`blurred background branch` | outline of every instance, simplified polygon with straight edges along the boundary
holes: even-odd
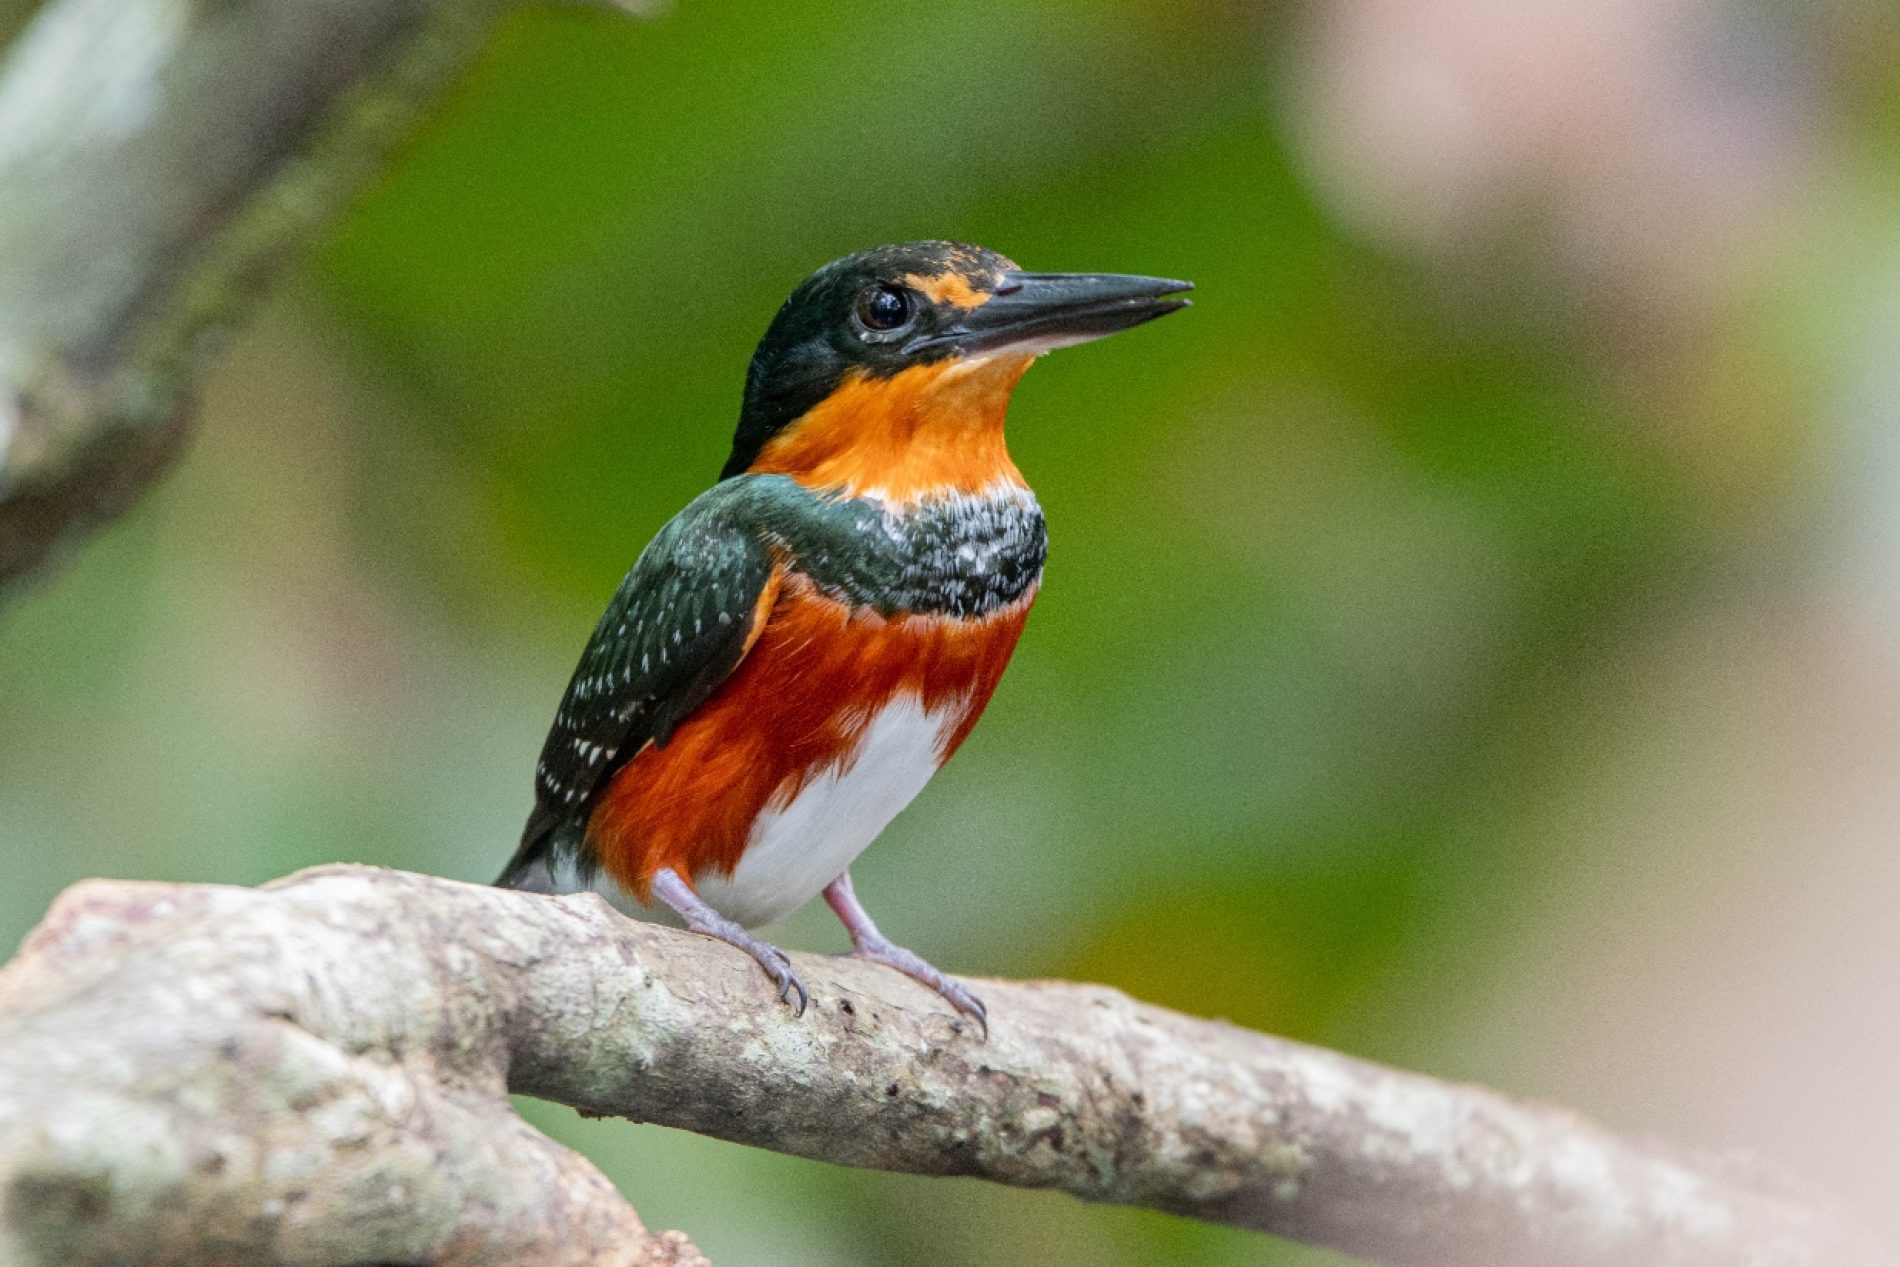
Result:
[[[516,1118],[503,1090],[852,1166],[975,1177],[1207,1219],[1415,1267],[1868,1267],[1881,1260],[1868,1244],[1745,1168],[1617,1140],[1574,1115],[1154,1008],[1097,986],[984,982],[994,1026],[986,1039],[901,975],[853,960],[801,959],[815,1004],[802,1019],[775,1004],[750,962],[701,937],[623,919],[592,895],[551,900],[398,872],[331,866],[260,889],[88,882],[65,893],[0,977],[0,1247],[18,1264],[427,1261],[435,1264],[684,1263],[696,1258],[678,1238],[652,1238],[597,1170]]]
[[[185,437],[193,392],[207,356],[250,298],[362,187],[483,42],[512,0],[51,0],[36,8],[12,0],[0,9],[0,37],[13,36],[0,69],[0,586],[39,564],[62,543],[117,515],[166,465]]]

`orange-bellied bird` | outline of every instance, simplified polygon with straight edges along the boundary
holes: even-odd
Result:
[[[1115,333],[1184,307],[1185,282],[1126,275],[1030,273],[986,249],[943,241],[884,246],[833,261],[799,285],[773,320],[751,362],[733,448],[720,480],[668,523],[638,558],[595,629],[563,698],[536,769],[534,808],[501,885],[542,892],[599,891],[626,913],[673,918],[751,954],[801,1013],[808,995],[782,952],[745,930],[783,917],[822,891],[850,933],[856,955],[911,975],[978,1020],[987,1018],[975,994],[881,934],[854,894],[848,867],[966,739],[999,682],[1037,592],[1047,549],[1043,514],[1004,446],[1004,418],[1011,392],[1037,354]]]

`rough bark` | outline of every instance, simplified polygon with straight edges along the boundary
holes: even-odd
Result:
[[[623,919],[591,895],[554,899],[375,869],[336,867],[302,873],[261,890],[89,881],[66,892],[0,979],[0,1261],[39,1264],[139,1262],[455,1263],[689,1262],[689,1247],[645,1236],[631,1210],[587,1163],[532,1132],[510,1110],[506,1090],[837,1163],[928,1174],[969,1175],[1256,1229],[1394,1264],[1850,1265],[1887,1261],[1816,1203],[1741,1166],[1618,1139],[1571,1114],[1139,1004],[1107,988],[1059,983],[982,983],[993,1024],[987,1039],[903,976],[855,961],[795,955],[814,1002],[802,1019],[778,1005],[751,961],[708,939]]]
[[[119,513],[149,484],[180,446],[197,375],[244,303],[344,206],[472,55],[513,0],[50,0],[30,16],[12,0],[0,12],[0,36],[20,27],[0,64],[0,585],[41,564],[55,548]]]

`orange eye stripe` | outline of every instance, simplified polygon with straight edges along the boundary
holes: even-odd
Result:
[[[949,272],[935,275],[909,274],[900,279],[906,284],[937,303],[947,303],[966,311],[976,308],[993,298],[992,292],[976,289],[961,272]]]

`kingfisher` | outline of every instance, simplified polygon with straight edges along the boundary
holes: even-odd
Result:
[[[799,1015],[809,995],[782,951],[748,931],[781,918],[822,892],[849,934],[854,955],[910,975],[987,1029],[986,1007],[967,987],[884,936],[855,895],[849,867],[966,739],[999,683],[1038,591],[1047,550],[1044,515],[1005,447],[1004,419],[1012,391],[1037,355],[1125,330],[1186,306],[1190,282],[1116,274],[1024,272],[1003,255],[972,245],[934,240],[882,246],[830,262],[797,286],[771,323],[751,360],[731,453],[717,482],[664,526],[636,560],[596,626],[558,708],[535,771],[533,809],[500,885],[539,893],[598,892],[626,914],[682,925],[751,955]]]

